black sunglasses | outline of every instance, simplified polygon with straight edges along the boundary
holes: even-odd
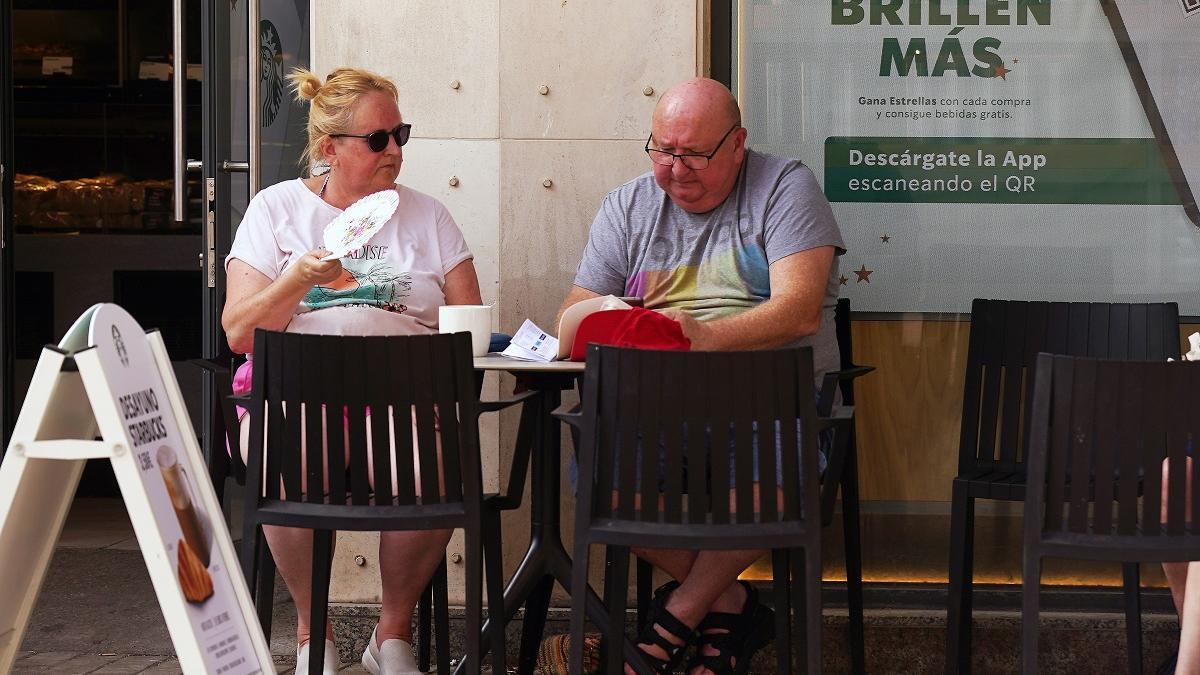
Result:
[[[369,149],[374,152],[381,152],[387,148],[389,135],[399,147],[403,147],[409,140],[411,129],[411,124],[403,123],[389,131],[381,129],[367,134],[331,134],[330,138],[339,138],[346,137],[366,139]]]

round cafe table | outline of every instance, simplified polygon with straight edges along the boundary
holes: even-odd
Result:
[[[476,371],[500,371],[515,374],[530,389],[539,393],[523,402],[522,424],[531,423],[533,428],[520,430],[507,492],[492,498],[494,507],[509,510],[519,507],[527,466],[530,474],[530,543],[524,557],[505,588],[502,619],[507,624],[521,606],[525,606],[518,670],[522,675],[533,672],[555,581],[569,594],[576,592],[570,585],[572,561],[562,542],[560,501],[562,452],[560,425],[551,415],[561,404],[563,391],[572,389],[585,370],[583,362],[556,361],[547,363],[517,360],[491,353],[474,359]],[[598,623],[606,621],[607,614],[598,596],[589,586],[588,616]],[[489,607],[489,618],[482,630],[486,639],[488,624],[500,616]],[[490,646],[484,638],[482,643],[485,650]],[[527,444],[519,441],[524,438],[531,438]]]

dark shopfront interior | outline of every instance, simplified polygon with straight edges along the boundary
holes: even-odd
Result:
[[[94,303],[110,301],[124,306],[143,326],[161,329],[194,420],[199,414],[200,374],[185,361],[201,356],[202,331],[200,249],[200,180],[189,180],[189,219],[180,227],[172,216],[172,162],[171,3],[118,0],[15,0],[12,15],[13,240],[15,332],[12,411],[17,414],[42,345],[56,343],[79,314]],[[186,146],[189,156],[199,156],[201,137],[200,2],[186,2],[188,59]],[[91,460],[79,488],[79,496],[116,496],[119,492],[107,461]]]

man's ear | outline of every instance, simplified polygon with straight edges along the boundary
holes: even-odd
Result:
[[[744,127],[740,126],[733,131],[733,141],[735,145],[734,153],[737,160],[740,162],[744,156],[746,146],[746,142],[748,138],[748,129]]]

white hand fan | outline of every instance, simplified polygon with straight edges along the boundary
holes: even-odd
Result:
[[[367,243],[371,238],[394,214],[398,206],[399,196],[395,189],[388,189],[365,196],[354,203],[333,220],[324,230],[323,245],[331,253],[321,260],[339,259]]]

